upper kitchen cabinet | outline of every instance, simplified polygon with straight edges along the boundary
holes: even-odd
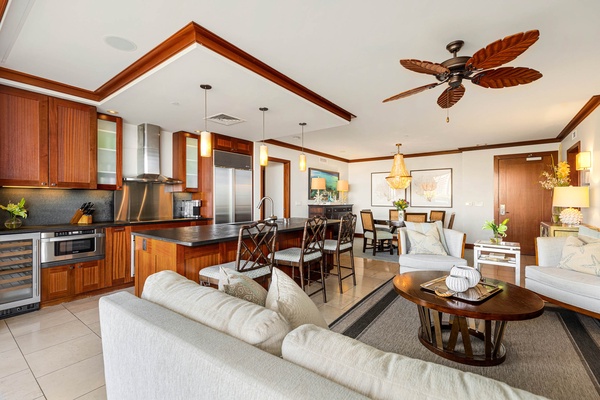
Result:
[[[217,150],[221,150],[231,152],[244,154],[251,155],[253,154],[253,142],[241,139],[226,136],[214,133],[213,136],[213,148]]]
[[[183,190],[187,192],[199,192],[199,136],[189,133],[180,131],[173,134],[173,178],[183,181]]]
[[[96,189],[96,162],[97,134],[96,111],[95,107],[4,86],[0,86],[0,162],[0,186],[28,186]]]
[[[123,141],[122,118],[110,115],[97,114],[97,163],[98,167],[97,184],[98,189],[113,190],[122,190],[122,145]]]

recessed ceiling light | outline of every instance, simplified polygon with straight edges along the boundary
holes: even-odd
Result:
[[[115,110],[105,110],[110,114],[118,114],[119,112]]]
[[[118,50],[125,51],[129,52],[137,50],[137,45],[133,42],[121,37],[115,36],[105,36],[104,39],[105,43],[111,47]]]
[[[202,132],[200,130],[196,130],[193,132],[200,133]]]

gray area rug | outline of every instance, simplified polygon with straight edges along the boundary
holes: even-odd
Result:
[[[390,280],[331,324],[332,330],[357,339],[378,349],[448,366],[492,378],[545,397],[560,400],[600,399],[600,321],[548,304],[543,315],[533,320],[510,322],[507,327],[504,344],[508,353],[505,362],[494,367],[479,367],[460,364],[440,357],[426,349],[419,341],[417,335],[419,323],[416,305],[396,294]]]

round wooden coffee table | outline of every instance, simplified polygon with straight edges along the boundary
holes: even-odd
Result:
[[[445,271],[418,271],[397,275],[393,281],[396,292],[403,297],[417,305],[421,324],[418,335],[422,344],[437,355],[461,363],[479,366],[491,366],[501,364],[506,359],[506,351],[503,342],[507,322],[532,319],[542,315],[544,308],[544,303],[540,297],[528,290],[502,281],[486,278],[486,282],[502,289],[481,302],[469,302],[452,297],[441,297],[422,288],[422,284],[447,275]],[[471,341],[471,336],[482,340],[481,352],[474,351]],[[450,314],[449,323],[443,323],[443,313]],[[457,347],[459,332],[462,340],[462,348]]]

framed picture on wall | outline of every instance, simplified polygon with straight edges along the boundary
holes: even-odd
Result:
[[[410,207],[424,207],[428,208],[435,207],[452,207],[452,168],[445,169],[413,170],[410,171],[412,177],[410,203]]]
[[[337,183],[339,179],[339,172],[327,171],[314,168],[308,168],[308,200],[314,200],[317,194],[317,190],[311,190],[311,183],[313,178],[325,178],[326,186],[326,190],[329,194],[331,198],[337,198]],[[321,194],[325,191],[321,190]]]
[[[392,202],[399,199],[404,199],[408,200],[408,189],[392,189],[388,184],[385,178],[389,176],[389,172],[381,172],[379,173],[371,173],[371,206],[376,206],[393,207]]]

